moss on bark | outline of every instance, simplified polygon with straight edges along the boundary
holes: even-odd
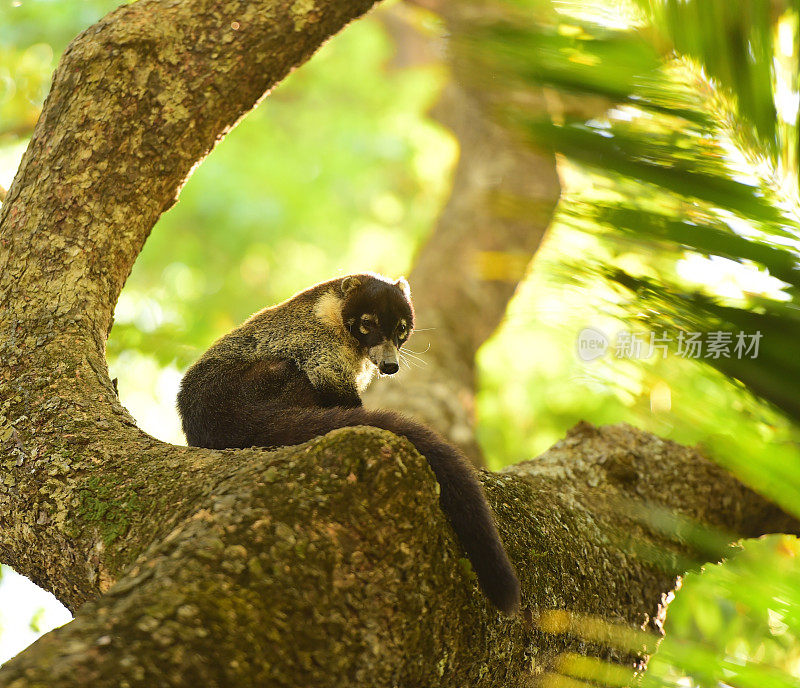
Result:
[[[630,543],[664,545],[666,537],[631,506],[657,493],[657,504],[744,536],[774,529],[793,530],[797,525],[696,452],[625,426],[597,429],[582,425],[544,456],[499,474],[484,474],[484,484],[498,518],[500,530],[523,584],[523,613],[508,619],[491,608],[481,593],[438,506],[437,486],[428,465],[405,440],[373,428],[342,429],[294,449],[211,452],[222,469],[169,532],[152,542],[107,594],[79,609],[74,622],[48,635],[0,670],[0,685],[27,686],[275,685],[280,686],[531,686],[556,669],[567,651],[636,666],[641,656],[584,630],[598,618],[625,628],[658,631],[665,597],[674,587],[678,569],[653,567]],[[613,458],[634,451],[642,477],[631,494],[629,479],[620,482]],[[685,559],[696,556],[689,543],[667,543]],[[687,484],[702,490],[701,501],[687,493]],[[614,627],[599,627],[612,640]]]

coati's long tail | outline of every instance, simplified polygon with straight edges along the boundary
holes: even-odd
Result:
[[[243,435],[226,438],[225,447],[295,445],[342,427],[365,425],[381,428],[407,438],[428,461],[440,486],[440,503],[475,571],[481,588],[491,602],[499,609],[510,614],[518,610],[520,602],[520,585],[513,567],[505,551],[493,519],[492,513],[474,469],[463,454],[424,426],[395,412],[342,407],[320,408],[310,407],[280,408],[270,411],[270,404],[240,408],[235,411],[238,418],[225,426]]]
[[[461,452],[424,426],[395,413],[383,411],[367,412],[371,417],[368,424],[385,429],[407,438],[427,460],[433,471],[440,486],[440,503],[471,563],[477,575],[480,586],[490,601],[499,609],[510,614],[518,611],[520,603],[520,585],[513,567],[506,553],[493,519],[492,513],[474,469]]]

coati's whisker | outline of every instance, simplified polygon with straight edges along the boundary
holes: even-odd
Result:
[[[411,359],[409,359],[403,358],[402,360],[409,368],[409,370],[412,366],[415,368],[420,368],[420,370],[423,366],[418,362]]]
[[[426,361],[419,356],[414,353],[407,351],[403,351],[401,350],[403,355],[407,356],[412,359],[424,364],[427,365],[427,361]]]
[[[412,350],[407,347],[406,347],[402,350],[405,352],[409,352],[415,354],[422,354],[427,353],[430,349],[431,345],[429,342],[428,345],[424,351],[416,351]]]
[[[409,370],[411,367],[407,360],[402,354],[402,353],[398,351],[399,357],[400,362],[406,365],[406,366]]]
[[[398,351],[399,356],[405,360],[411,361],[417,363],[421,363],[425,362],[407,353],[408,352]]]

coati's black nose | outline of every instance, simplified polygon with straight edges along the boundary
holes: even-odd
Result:
[[[379,371],[383,374],[395,374],[399,369],[399,365],[395,362],[385,361],[380,363],[379,367]]]

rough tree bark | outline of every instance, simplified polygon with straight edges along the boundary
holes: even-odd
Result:
[[[631,664],[635,659],[581,638],[579,623],[558,624],[552,609],[596,615],[633,626],[656,626],[665,596],[673,588],[676,569],[654,568],[627,546],[633,539],[670,548],[676,561],[691,551],[638,520],[635,504],[656,505],[742,535],[796,530],[796,524],[695,452],[627,428],[580,428],[543,458],[483,479],[523,585],[525,612],[509,620],[489,609],[464,566],[437,502],[435,482],[425,462],[405,441],[371,428],[338,431],[294,449],[214,451],[168,446],[142,433],[116,398],[104,361],[104,344],[118,293],[152,225],[172,202],[191,168],[264,92],[348,21],[369,9],[369,1],[308,2],[275,0],[142,0],[117,10],[78,37],[62,58],[40,120],[0,214],[0,558],[76,610],[75,621],[47,635],[0,669],[0,686],[465,686],[537,686],[567,650],[590,652]]]
[[[471,56],[462,39],[476,27],[476,3],[425,1],[416,3],[440,15],[447,28],[447,57],[451,78],[432,114],[453,132],[459,143],[460,152],[449,200],[431,236],[417,256],[409,278],[421,329],[410,343],[410,348],[422,352],[424,365],[411,365],[396,379],[372,387],[365,396],[366,405],[401,409],[421,418],[460,447],[479,465],[485,464],[474,434],[476,377],[475,362],[477,350],[493,334],[503,318],[507,306],[543,238],[561,194],[555,158],[552,150],[537,150],[522,141],[500,121],[499,112],[509,99],[525,97],[529,108],[546,112],[541,92],[531,87],[524,94],[513,92],[492,70]]]

